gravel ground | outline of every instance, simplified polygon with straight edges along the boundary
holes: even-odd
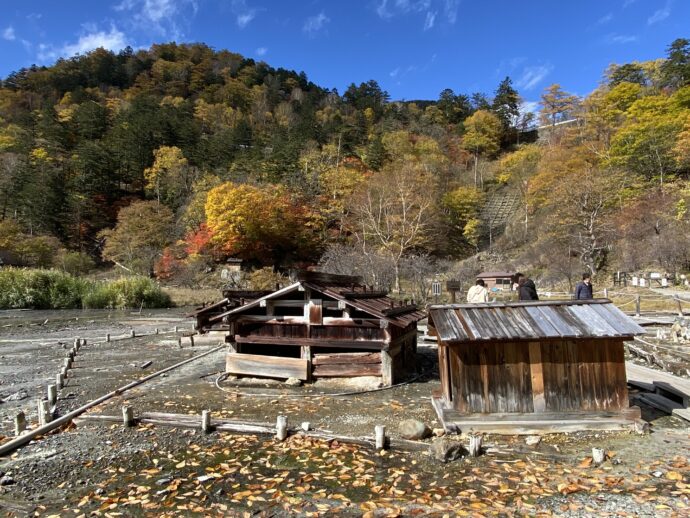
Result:
[[[205,435],[195,431],[146,426],[125,429],[119,424],[81,423],[33,442],[9,457],[0,458],[0,474],[13,482],[0,487],[0,515],[74,515],[94,513],[124,516],[174,514],[259,514],[278,516],[300,514],[381,515],[439,515],[464,509],[479,514],[536,514],[541,511],[566,516],[594,516],[617,513],[646,516],[681,515],[690,505],[687,493],[672,486],[667,473],[681,473],[683,483],[690,483],[683,459],[687,459],[690,446],[687,423],[645,408],[642,415],[652,421],[653,433],[643,436],[622,433],[547,435],[538,445],[529,447],[518,437],[486,437],[496,452],[481,458],[440,465],[422,453],[391,453],[384,456],[364,450],[336,448],[336,453],[328,454],[329,445],[305,445],[299,440],[278,445],[268,438],[250,438],[221,433]],[[57,411],[60,415],[124,384],[209,349],[211,345],[179,348],[173,332],[99,344],[105,334],[126,335],[132,328],[142,334],[174,327],[192,329],[182,310],[137,313],[121,312],[0,312],[0,422],[0,434],[11,435],[13,417],[20,408],[34,421],[36,400],[44,395],[46,384],[53,381],[66,352],[59,343],[72,344],[75,336],[87,338],[89,344],[80,351],[66,388],[61,391]],[[439,386],[434,344],[419,342],[419,377],[402,387],[342,398],[327,397],[320,394],[373,387],[372,379],[350,384],[333,380],[300,387],[256,379],[227,380],[215,383],[224,366],[224,351],[208,355],[100,405],[90,413],[118,415],[123,404],[133,406],[136,413],[151,411],[196,414],[210,408],[212,416],[270,422],[279,414],[287,415],[292,426],[308,420],[313,427],[348,435],[372,435],[375,424],[384,424],[394,437],[400,420],[412,417],[439,427],[428,396]],[[372,477],[382,483],[392,473],[404,472],[422,481],[421,490],[398,481],[390,485],[406,495],[382,499],[375,484],[347,492],[348,503],[335,499],[332,485],[313,480],[304,497],[297,495],[260,504],[236,500],[234,494],[260,486],[252,477],[273,476],[276,454],[285,466],[286,480],[303,485],[305,476],[327,472],[330,466],[299,460],[291,465],[286,459],[306,450],[316,449],[347,471],[362,462],[375,466]],[[251,472],[228,486],[229,475],[182,493],[185,484],[198,484],[199,476],[237,462]],[[521,483],[508,474],[511,463],[520,463],[520,477],[533,469],[544,494],[516,500],[510,491],[522,492]],[[603,470],[589,471],[576,468],[594,445],[616,453]],[[585,486],[573,492],[558,488],[558,476],[567,481],[576,475],[583,480],[616,476],[617,486]],[[116,509],[119,495],[131,499],[145,487],[152,500]],[[200,501],[196,495],[200,490],[204,502],[195,508],[177,508],[165,502]],[[477,474],[495,478],[508,486],[500,490],[489,480],[478,480]],[[165,484],[182,479],[178,494]],[[652,500],[639,497],[645,486]],[[25,392],[25,399],[13,400],[13,394]],[[435,496],[429,502],[414,492]],[[505,495],[507,505],[497,505]],[[365,507],[374,500],[379,507]]]

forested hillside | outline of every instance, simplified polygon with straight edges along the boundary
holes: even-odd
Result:
[[[595,273],[612,268],[635,269],[655,265],[671,270],[688,269],[690,173],[690,43],[681,38],[657,61],[610,66],[599,88],[582,100],[553,85],[543,92],[538,141],[532,115],[519,112],[520,97],[507,77],[490,94],[464,94],[445,89],[435,101],[395,102],[373,81],[351,86],[342,94],[311,83],[305,74],[276,68],[228,51],[215,51],[205,45],[160,44],[146,50],[114,53],[101,49],[45,67],[20,70],[3,80],[0,91],[0,251],[8,262],[80,271],[105,260],[144,273],[191,282],[230,257],[242,258],[247,266],[284,268],[317,264],[333,271],[363,273],[371,283],[394,287],[402,274],[423,293],[426,275],[459,268],[453,263],[484,251],[469,269],[497,264],[528,269],[543,280],[566,281],[586,267]]]

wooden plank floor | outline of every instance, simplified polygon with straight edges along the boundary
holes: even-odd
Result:
[[[639,383],[651,384],[655,382],[660,382],[667,383],[679,392],[683,393],[690,398],[690,381],[671,374],[641,366],[635,364],[630,362],[626,362],[627,380]]]

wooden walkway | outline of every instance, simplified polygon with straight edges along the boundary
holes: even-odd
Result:
[[[626,362],[626,368],[628,384],[646,391],[637,396],[641,401],[649,405],[690,421],[690,381],[668,373],[637,365],[631,362]]]

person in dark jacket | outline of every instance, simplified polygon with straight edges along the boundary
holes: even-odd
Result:
[[[574,298],[577,300],[584,300],[593,299],[593,287],[591,281],[591,274],[585,273],[582,277],[582,281],[577,284],[575,290]]]
[[[539,299],[536,288],[534,282],[523,274],[518,272],[514,275],[515,281],[515,288],[518,292],[518,299],[521,301],[538,301]]]

